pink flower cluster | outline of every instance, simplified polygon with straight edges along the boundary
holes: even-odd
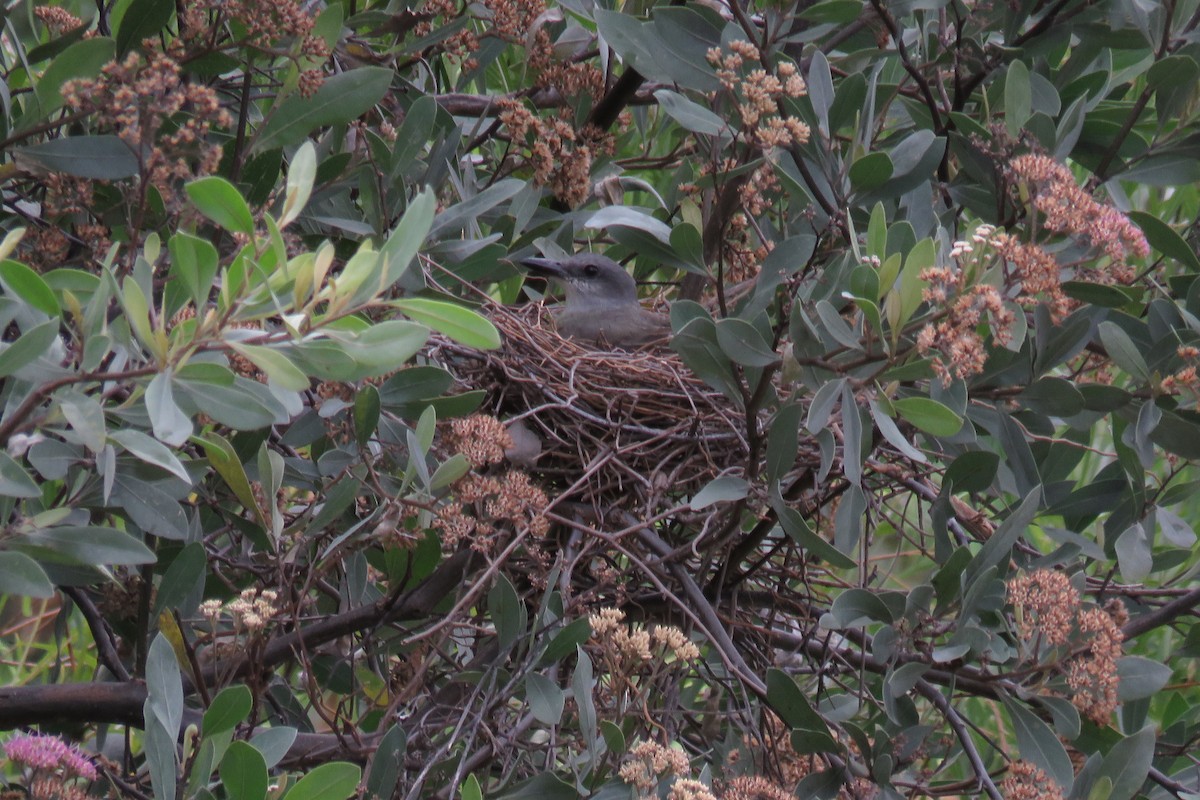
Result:
[[[17,733],[4,744],[4,752],[8,759],[36,771],[51,771],[61,767],[67,778],[77,777],[92,781],[97,779],[98,773],[94,764],[76,748],[67,744],[57,737],[38,734]]]

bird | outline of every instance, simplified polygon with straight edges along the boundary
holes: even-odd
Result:
[[[589,341],[617,347],[637,347],[668,339],[672,331],[669,319],[664,315],[651,312],[639,304],[635,280],[624,268],[607,256],[584,252],[559,260],[536,257],[524,258],[521,263],[537,274],[547,277],[565,289],[565,304],[555,317],[557,331],[565,337]]]

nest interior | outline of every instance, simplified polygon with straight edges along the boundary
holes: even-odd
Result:
[[[506,421],[520,420],[543,441],[536,469],[593,495],[604,494],[607,503],[646,505],[656,495],[678,497],[681,491],[691,492],[717,475],[746,463],[745,412],[694,375],[675,352],[664,346],[629,350],[600,349],[596,344],[563,338],[554,330],[551,315],[541,303],[512,307],[493,304],[483,309],[503,335],[503,345],[496,351],[479,351],[437,336],[428,355],[452,372],[462,389],[486,389],[485,409]]]

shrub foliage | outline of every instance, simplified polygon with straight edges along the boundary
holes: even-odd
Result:
[[[1200,442],[1200,308],[1197,0],[690,2],[611,4],[579,0],[327,0],[119,0],[114,3],[12,4],[4,10],[0,280],[0,590],[3,602],[5,780],[36,797],[278,798],[397,797],[1056,797],[1118,800],[1199,796],[1195,530]],[[624,263],[674,326],[670,346],[631,353],[558,338],[519,262],[592,248]]]

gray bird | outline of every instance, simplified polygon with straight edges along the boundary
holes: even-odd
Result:
[[[671,334],[670,322],[665,316],[648,311],[639,304],[635,281],[620,265],[606,256],[587,252],[574,255],[560,261],[536,257],[523,259],[521,263],[538,274],[548,277],[565,289],[565,305],[556,315],[556,328],[563,336],[599,342],[614,346],[638,346],[667,339]]]

